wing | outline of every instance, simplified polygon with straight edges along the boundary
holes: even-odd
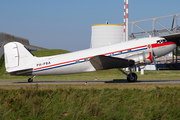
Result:
[[[93,66],[96,70],[102,70],[106,69],[119,68],[123,68],[133,66],[135,63],[135,61],[130,59],[119,58],[106,56],[100,55],[96,56],[95,56],[91,58],[90,57],[90,61]]]

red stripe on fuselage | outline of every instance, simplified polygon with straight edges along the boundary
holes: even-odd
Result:
[[[132,50],[142,48],[147,46],[148,45],[144,45],[142,46],[136,47],[125,49],[113,52],[106,53],[104,54],[100,54],[103,55],[110,55],[112,53],[117,53],[121,51],[123,52],[128,50],[131,49]]]
[[[173,42],[167,42],[163,43],[159,43],[151,44],[152,48],[160,47],[170,45],[174,45],[172,44],[177,45]]]
[[[71,62],[75,62],[75,60],[71,60],[73,61],[62,62],[64,63],[59,63],[55,64],[42,67],[38,68],[33,69],[36,70],[37,70],[49,67],[51,67],[59,65],[66,64]]]

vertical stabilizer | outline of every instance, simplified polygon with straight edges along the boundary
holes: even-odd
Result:
[[[27,63],[31,63],[34,59],[34,57],[21,43],[17,42],[11,42],[9,43],[5,45],[4,46],[5,65],[6,69],[7,72],[11,72],[19,70],[22,68],[24,68],[29,64]]]

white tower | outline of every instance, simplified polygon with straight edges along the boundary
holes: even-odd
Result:
[[[96,25],[92,25],[91,40],[91,48],[98,47],[102,46],[109,45],[117,43],[123,42],[124,38],[123,33],[123,25],[121,24],[98,24]]]

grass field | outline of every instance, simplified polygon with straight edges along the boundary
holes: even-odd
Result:
[[[98,120],[104,119],[109,120],[119,120],[142,119],[154,120],[167,119],[180,119],[180,87],[157,87],[154,89],[147,90],[135,89],[125,89],[111,88],[97,89],[93,87],[88,89],[76,89],[71,87],[67,88],[60,87],[54,90],[48,89],[40,90],[38,85],[34,86],[30,86],[24,89],[23,88],[15,90],[0,89],[0,105],[0,119],[10,120],[14,119],[23,120],[39,120],[43,119],[47,120],[51,119],[56,120],[67,120],[71,119],[76,120],[93,120],[91,119]]]

